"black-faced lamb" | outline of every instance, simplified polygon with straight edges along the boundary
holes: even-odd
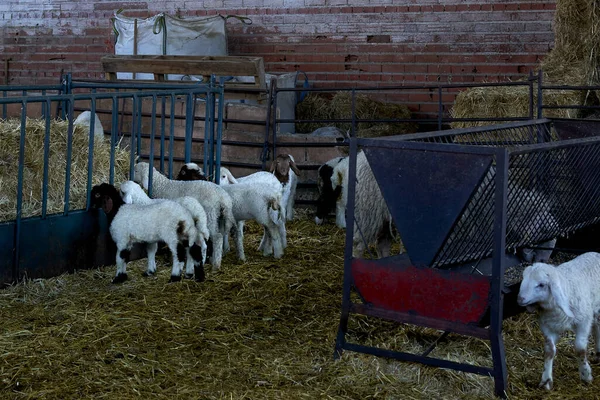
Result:
[[[346,228],[346,218],[345,214],[348,195],[348,177],[349,157],[344,157],[338,164],[334,166],[330,179],[331,187],[336,196],[335,205],[336,221],[336,225],[341,228]]]
[[[190,252],[193,247],[188,248],[186,257],[185,274],[186,278],[191,278],[195,275],[198,281],[204,280],[204,274],[203,265],[206,259],[206,242],[209,237],[206,214],[203,208],[197,200],[189,196],[179,198],[172,200],[184,207],[191,215],[195,225],[197,233],[194,243],[201,248],[202,254],[201,262],[195,262]],[[132,181],[125,181],[120,186],[120,193],[126,204],[151,204],[157,202],[171,201],[163,199],[151,199],[139,185]]]
[[[293,219],[294,213],[295,196],[298,178],[300,172],[296,165],[293,157],[288,154],[279,154],[273,161],[270,167],[270,172],[280,181],[284,188],[281,202],[285,210],[285,217],[288,221]]]
[[[170,282],[179,281],[181,277],[181,271],[186,253],[186,249],[192,245],[197,233],[192,217],[183,207],[176,203],[170,202],[165,202],[143,205],[125,204],[118,190],[112,185],[105,183],[92,187],[91,196],[92,208],[102,208],[106,215],[110,225],[109,231],[117,247],[116,259],[117,269],[113,283],[120,283],[127,279],[126,267],[132,246],[136,243],[146,243],[148,254],[148,266],[146,274],[151,276],[156,270],[155,255],[158,241],[163,241],[172,253],[173,263]],[[200,251],[193,251],[192,255],[197,261],[201,259]]]
[[[183,165],[180,170],[176,179],[180,181],[192,181],[196,180],[207,181],[206,177],[202,170],[196,163],[191,162]]]
[[[232,200],[228,193],[221,187],[211,182],[201,181],[178,181],[169,179],[153,168],[152,193],[154,198],[174,199],[186,196],[190,196],[198,200],[206,212],[208,229],[213,243],[211,261],[213,271],[217,271],[221,265],[223,250],[223,238],[235,223],[235,219],[232,212]],[[134,170],[134,181],[140,184],[144,189],[148,190],[150,165],[145,162],[137,163]]]
[[[315,218],[315,222],[317,225],[321,225],[332,210],[336,207],[336,203],[341,194],[341,185],[333,189],[332,184],[332,177],[334,169],[344,158],[342,157],[337,157],[327,161],[325,164],[320,166],[317,172],[317,185],[319,193],[319,197],[317,201],[317,208]]]
[[[567,330],[575,332],[575,340],[574,345],[579,364],[579,372],[581,380],[585,382],[592,382],[592,372],[587,359],[587,347],[590,331],[593,330],[595,341],[596,358],[600,353],[600,253],[589,252],[581,255],[570,261],[556,267],[545,263],[535,263],[524,270],[518,297],[518,304],[525,307],[530,311],[538,311],[539,324],[545,340],[544,346],[545,360],[540,386],[550,391],[553,384],[552,368],[556,350],[556,343],[562,333]]]

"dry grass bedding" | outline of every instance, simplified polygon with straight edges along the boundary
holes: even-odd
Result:
[[[344,233],[332,224],[317,227],[307,214],[288,225],[289,246],[282,260],[261,257],[256,251],[263,231],[254,223],[247,224],[247,263],[239,263],[231,251],[225,258],[221,272],[209,276],[206,282],[185,281],[173,284],[167,283],[170,270],[167,256],[160,262],[157,278],[142,278],[146,260],[138,260],[129,265],[130,280],[120,285],[110,284],[115,267],[86,270],[46,280],[25,281],[0,292],[0,317],[3,322],[0,336],[0,398],[15,399],[313,399],[493,399],[493,383],[491,378],[399,362],[348,352],[337,362],[332,357],[340,313]],[[555,363],[555,390],[549,394],[537,388],[543,364],[542,340],[534,316],[525,314],[504,323],[504,332],[510,381],[509,399],[542,399],[593,398],[598,392],[600,379],[589,385],[580,384],[570,336],[560,342]],[[372,319],[352,317],[349,341],[420,352],[440,335],[437,331],[404,327]],[[483,341],[451,335],[434,350],[433,356],[490,365],[489,346]],[[593,366],[596,376],[600,370]]]

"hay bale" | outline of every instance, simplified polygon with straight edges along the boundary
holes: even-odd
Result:
[[[457,96],[451,112],[452,118],[494,118],[525,117],[529,115],[529,87],[506,86],[504,87],[485,87],[473,88],[460,92]],[[552,90],[544,92],[543,101],[545,105],[565,105],[580,104],[581,96],[580,91]],[[551,117],[572,118],[576,117],[577,111],[572,109],[551,109],[544,112],[544,116]],[[495,124],[499,122],[455,122],[451,123],[452,128],[462,128]],[[537,112],[537,97],[534,97],[534,116]]]
[[[42,189],[44,166],[45,119],[28,118],[26,123],[23,180],[23,202],[22,217],[41,216],[42,202]],[[20,119],[0,120],[0,134],[2,138],[0,142],[0,221],[13,220],[16,215],[18,169],[19,165]],[[49,160],[48,165],[48,197],[47,214],[63,212],[65,199],[64,192],[66,164],[68,121],[53,120],[50,126]],[[85,208],[86,201],[89,128],[76,125],[73,130],[71,168],[71,180],[69,205],[71,210]],[[94,144],[93,171],[93,184],[109,181],[110,142],[96,140]],[[119,182],[127,179],[129,168],[129,151],[118,146],[115,150],[115,181]]]
[[[339,91],[330,99],[323,95],[311,94],[301,103],[297,107],[297,119],[352,119],[352,93],[347,91]],[[363,94],[356,94],[355,99],[355,114],[357,119],[411,119],[411,112],[407,106],[400,104],[381,102]],[[418,124],[410,122],[383,123],[379,122],[359,122],[356,127],[358,137],[375,137],[416,132]],[[296,132],[310,132],[325,126],[334,126],[345,131],[351,130],[352,123],[338,122],[340,123],[297,123]]]

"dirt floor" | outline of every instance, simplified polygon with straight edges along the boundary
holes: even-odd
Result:
[[[0,398],[13,399],[347,399],[493,399],[493,382],[491,378],[394,361],[348,352],[337,362],[332,359],[340,312],[344,233],[333,225],[315,226],[310,215],[306,214],[288,226],[289,247],[281,260],[263,257],[256,252],[262,232],[255,224],[248,224],[246,237],[247,263],[236,262],[233,252],[226,256],[221,272],[210,275],[205,283],[189,281],[169,284],[168,256],[162,260],[156,278],[142,278],[146,260],[133,261],[128,267],[130,280],[120,285],[110,284],[115,266],[83,271],[46,280],[27,281],[0,292]],[[589,385],[580,383],[570,334],[561,339],[555,364],[555,390],[549,394],[537,388],[543,365],[542,339],[534,315],[523,314],[504,322],[504,332],[509,378],[508,397],[512,399],[597,399],[600,379]],[[397,349],[421,351],[440,335],[437,331],[404,327],[367,318],[351,318],[349,341]],[[433,351],[432,356],[491,365],[488,343],[451,334]],[[593,374],[600,374],[600,368],[593,366]]]

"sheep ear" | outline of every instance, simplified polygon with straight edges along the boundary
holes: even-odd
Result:
[[[569,304],[569,300],[565,294],[560,281],[554,277],[551,277],[550,282],[550,289],[558,307],[570,318],[574,318],[574,315],[571,310]]]
[[[300,175],[300,171],[297,167],[294,161],[290,161],[290,166],[292,170],[293,170],[295,174],[299,176]]]
[[[186,175],[185,169],[182,168],[180,171],[180,175],[182,175],[182,176]]]
[[[273,160],[270,167],[270,172],[274,172],[276,167],[276,162],[277,161]]]
[[[110,214],[113,208],[113,202],[111,197],[106,195],[104,195],[102,201],[102,208],[105,214]]]
[[[127,195],[126,193],[123,199],[126,205],[127,204],[133,204],[133,200],[131,194],[128,193]]]

